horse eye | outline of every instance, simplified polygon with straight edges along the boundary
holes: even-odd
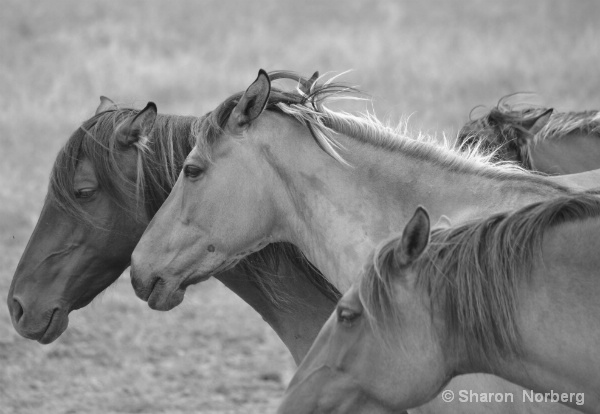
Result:
[[[75,197],[79,199],[84,199],[92,197],[95,194],[96,190],[94,189],[81,189],[75,191]]]
[[[348,325],[351,325],[353,321],[355,321],[361,314],[352,310],[345,308],[339,308],[338,311],[338,322],[341,323]]]
[[[184,175],[189,178],[196,178],[200,176],[203,172],[203,169],[193,165],[186,165],[184,168]]]

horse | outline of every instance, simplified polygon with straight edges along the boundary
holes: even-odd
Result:
[[[592,111],[557,113],[552,108],[532,107],[517,109],[508,103],[505,97],[484,116],[466,123],[459,132],[457,139],[457,145],[479,145],[483,149],[494,152],[496,159],[516,162],[524,168],[552,175],[579,173],[600,168],[600,111]]]
[[[181,169],[182,163],[194,144],[200,118],[157,114],[156,106],[150,102],[142,111],[118,107],[108,98],[102,97],[96,113],[75,131],[57,156],[53,167],[49,189],[40,217],[16,270],[8,294],[7,303],[14,327],[22,336],[45,344],[56,340],[68,326],[68,316],[71,311],[85,307],[102,291],[114,282],[129,264],[131,252],[149,221],[166,198]],[[277,333],[298,363],[306,353],[340,295],[292,245],[277,242],[260,254],[251,256],[234,268],[215,276],[224,284],[254,308]],[[272,72],[276,78],[291,78],[305,85],[307,80],[291,73]]]
[[[424,204],[436,219],[443,214],[455,223],[570,193],[569,189],[552,181],[509,165],[496,166],[473,152],[469,157],[452,149],[421,140],[403,137],[371,116],[356,116],[331,110],[324,104],[348,94],[354,98],[353,90],[334,82],[316,82],[307,93],[287,92],[271,87],[268,74],[261,69],[257,78],[245,92],[236,94],[224,101],[203,121],[196,145],[185,161],[182,172],[168,198],[153,218],[132,254],[131,280],[135,293],[153,309],[168,310],[182,303],[187,286],[200,282],[274,241],[284,241],[296,245],[341,293],[352,285],[352,269],[363,261],[376,244],[404,226],[418,204]],[[519,388],[492,377],[471,376],[455,380],[452,386],[473,389],[480,387],[518,392]],[[467,412],[464,407],[450,407],[439,399],[420,412]],[[532,406],[502,406],[503,412],[524,412]],[[481,406],[472,406],[472,412],[485,412]],[[533,408],[547,413],[552,407]]]
[[[453,376],[485,371],[526,387],[522,394],[452,394],[445,390],[445,399],[460,398],[465,404],[470,400],[486,398],[501,402],[512,399],[557,401],[586,413],[600,413],[600,352],[596,345],[600,339],[600,309],[598,305],[600,266],[598,235],[600,231],[600,197],[583,194],[535,203],[513,212],[501,213],[450,228],[436,228],[430,234],[430,220],[426,210],[419,207],[400,236],[392,237],[377,248],[361,270],[355,284],[342,298],[292,379],[279,410],[278,414],[371,412],[393,413],[423,404],[441,392]]]

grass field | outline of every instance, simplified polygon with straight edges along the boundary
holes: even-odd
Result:
[[[155,1],[0,0],[0,296],[5,299],[13,272],[40,212],[54,155],[79,124],[93,114],[101,94],[120,102],[141,106],[153,99],[161,112],[200,115],[216,106],[225,97],[248,86],[259,69],[290,69],[309,75],[315,70],[339,72],[354,69],[344,79],[371,94],[378,117],[394,122],[411,113],[411,128],[438,134],[454,135],[475,105],[493,106],[501,96],[517,91],[534,91],[540,95],[539,102],[560,110],[600,109],[600,25],[600,3],[594,0],[418,1],[226,1]],[[183,305],[168,313],[154,312],[136,298],[125,276],[89,307],[72,314],[68,331],[55,343],[45,346],[21,338],[13,329],[5,306],[0,312],[0,414],[69,413],[265,413],[274,409],[294,369],[293,361],[277,337],[248,306],[214,280],[190,288]]]

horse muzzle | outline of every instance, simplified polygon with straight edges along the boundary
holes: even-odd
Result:
[[[150,277],[148,281],[137,278],[132,266],[131,277],[131,282],[136,295],[142,300],[146,302],[151,309],[161,311],[168,311],[179,305],[184,300],[185,290],[173,283],[166,282],[164,278],[155,275]]]
[[[37,341],[42,344],[48,344],[54,341],[67,329],[69,321],[68,316],[68,312],[57,306],[42,312],[36,312],[25,306],[22,299],[12,296],[8,301],[8,305],[12,323],[16,331],[25,338]]]

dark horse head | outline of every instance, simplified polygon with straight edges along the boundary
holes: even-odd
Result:
[[[158,115],[155,104],[149,103],[143,110],[119,109],[107,98],[102,98],[96,114],[77,129],[59,153],[53,166],[48,193],[38,222],[15,272],[8,296],[8,304],[14,327],[23,336],[44,343],[52,342],[67,328],[69,311],[86,306],[102,291],[117,279],[129,264],[129,256],[148,223],[152,213],[166,197],[176,179],[182,161],[193,144],[192,128],[197,118]],[[170,140],[152,139],[160,134],[170,134]],[[188,142],[172,139],[175,135],[188,137]]]
[[[87,305],[101,292],[114,282],[129,265],[131,253],[150,220],[167,197],[178,176],[185,158],[193,146],[201,118],[157,114],[156,106],[150,102],[143,110],[121,109],[107,98],[101,98],[101,103],[94,116],[83,123],[72,135],[59,153],[53,166],[48,193],[39,220],[17,267],[8,295],[7,303],[15,329],[23,336],[44,343],[51,343],[67,329],[69,312]],[[330,312],[338,294],[293,246],[276,242],[234,267],[238,275],[248,276],[255,286],[233,284],[242,298],[258,309],[263,298],[245,297],[240,290],[257,289],[270,301],[283,301],[300,292],[305,300],[313,300],[316,308],[324,307]],[[304,275],[304,279],[294,282],[297,292],[278,291],[289,287],[276,276],[286,272],[292,274]],[[288,73],[280,72],[273,77],[298,79]]]
[[[484,152],[494,152],[494,158],[499,161],[515,161],[525,168],[530,169],[527,158],[527,151],[528,143],[548,122],[554,109],[529,107],[524,109],[515,109],[506,103],[506,99],[513,95],[501,99],[497,106],[491,109],[489,113],[477,119],[468,121],[460,130],[457,139],[457,146],[477,146]]]

